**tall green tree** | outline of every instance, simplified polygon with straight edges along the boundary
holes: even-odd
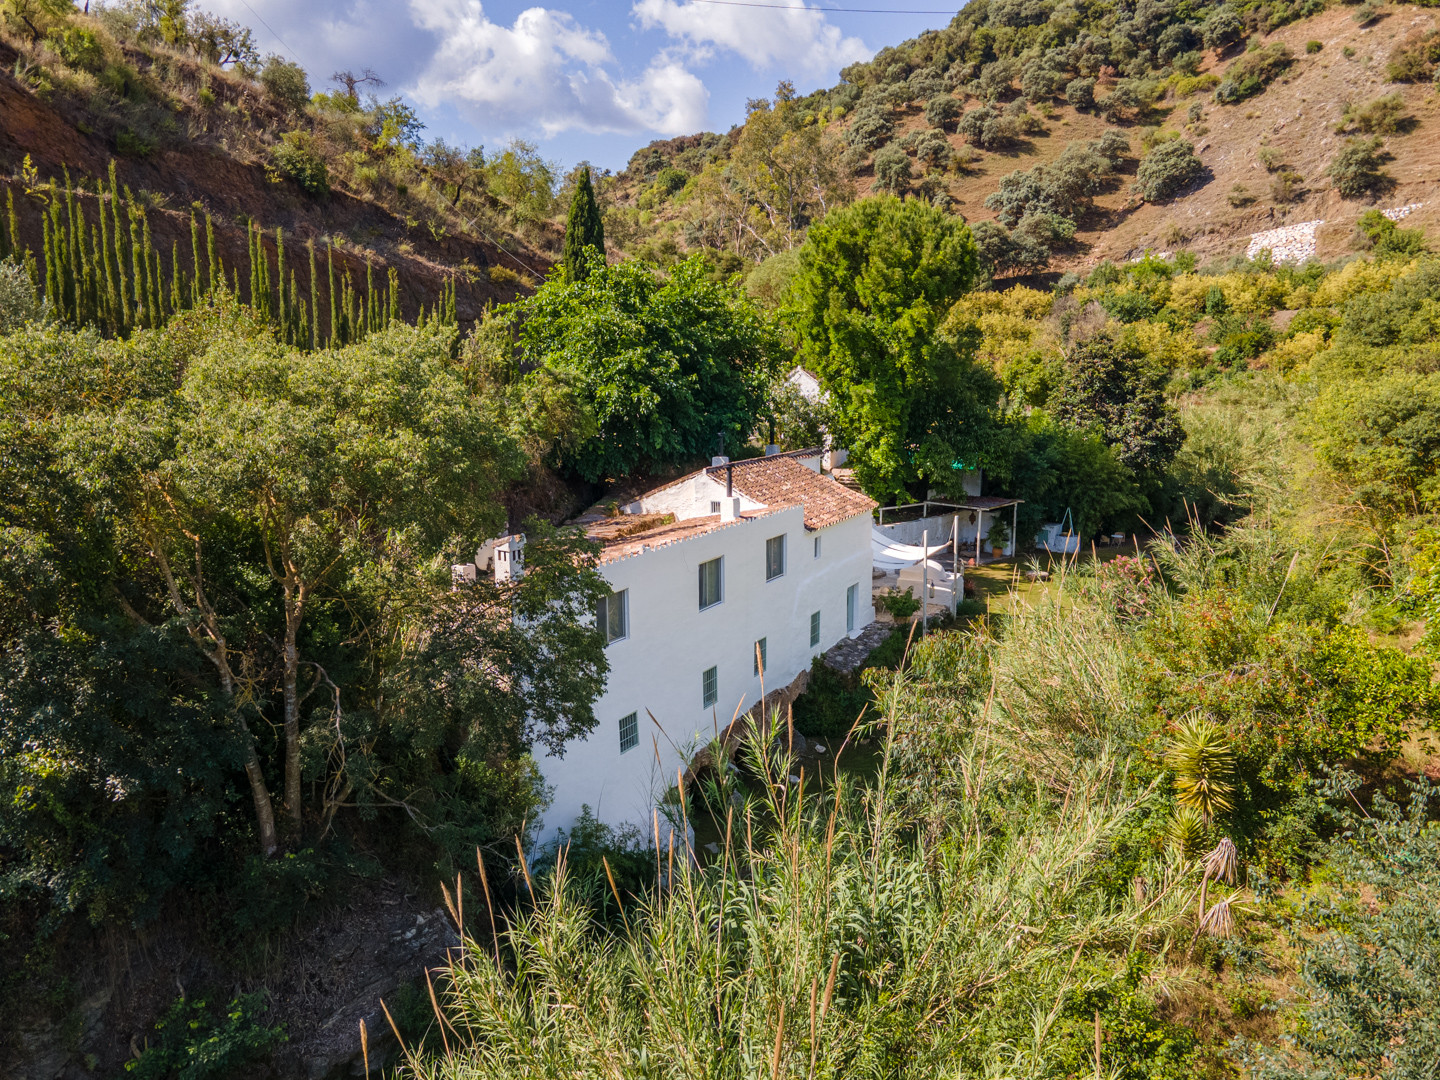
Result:
[[[518,360],[538,398],[543,387],[566,386],[584,408],[595,434],[566,444],[558,456],[562,467],[592,482],[646,468],[684,463],[709,452],[720,432],[731,447],[741,446],[754,430],[780,352],[772,326],[737,283],[716,283],[706,260],[699,255],[673,266],[662,276],[655,268],[631,261],[608,266],[590,252],[589,274],[579,281],[557,273],[532,296],[501,313],[517,331]]]
[[[603,225],[588,166],[582,166],[567,216],[564,243],[563,263],[566,279],[572,282],[582,281],[589,273],[589,261],[586,254],[587,249],[593,249],[604,259],[605,246]]]
[[[603,646],[584,621],[604,587],[586,540],[540,528],[532,539],[528,573],[512,586],[486,582],[455,596],[448,567],[504,526],[502,489],[520,473],[524,457],[453,359],[453,330],[392,328],[346,349],[304,354],[285,348],[261,319],[227,299],[126,342],[36,326],[0,339],[0,424],[13,451],[0,459],[0,527],[7,535],[0,585],[0,751],[17,791],[49,785],[0,836],[0,850],[31,850],[53,862],[104,856],[86,836],[104,835],[124,807],[89,832],[76,828],[91,802],[102,807],[106,785],[160,786],[180,819],[189,814],[213,823],[229,802],[217,777],[245,778],[262,853],[292,843],[324,834],[347,805],[401,806],[435,838],[444,821],[476,821],[475,808],[502,786],[480,778],[511,775],[515,790],[536,788],[515,769],[534,740],[554,747],[589,728],[606,671]],[[65,844],[42,839],[64,829],[74,834]]]
[[[812,228],[800,252],[800,267],[792,285],[788,316],[802,355],[830,395],[838,443],[848,449],[861,484],[875,497],[900,497],[928,486],[951,491],[959,486],[959,467],[973,467],[985,452],[999,388],[992,375],[974,363],[972,335],[936,333],[953,303],[976,284],[981,272],[974,242],[965,224],[921,202],[888,196],[864,200],[831,213]]]

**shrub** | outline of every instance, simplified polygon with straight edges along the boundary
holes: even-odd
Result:
[[[950,163],[952,152],[948,142],[941,132],[933,130],[916,133],[911,144],[917,160],[928,170],[944,170]]]
[[[890,143],[877,152],[874,159],[875,189],[895,192],[904,188],[913,175],[911,159],[899,145]]]
[[[1020,126],[1015,118],[1002,115],[987,105],[964,113],[956,129],[968,138],[971,143],[983,149],[990,150],[1000,149],[1018,142],[1022,134]]]
[[[1318,40],[1313,39],[1306,42],[1305,51],[1307,55],[1313,55],[1320,52],[1323,47],[1323,43]]]
[[[1249,193],[1247,188],[1242,184],[1236,183],[1231,189],[1227,197],[1229,204],[1234,208],[1240,208],[1253,204],[1255,200],[1254,196]]]
[[[93,31],[80,27],[70,26],[62,29],[57,27],[51,30],[49,36],[50,42],[66,63],[72,67],[87,71],[96,72],[104,67],[104,51]]]
[[[1257,160],[1266,168],[1267,172],[1273,173],[1282,167],[1284,163],[1283,157],[1274,147],[1262,146],[1256,153]]]
[[[1381,166],[1392,158],[1383,148],[1383,142],[1378,136],[1369,139],[1351,138],[1333,159],[1327,171],[1337,189],[1344,198],[1360,197],[1385,185],[1390,179]]]
[[[1202,38],[1205,46],[1217,51],[1221,51],[1237,42],[1243,37],[1245,30],[1244,24],[1239,15],[1229,4],[1222,4],[1213,10],[1202,25]]]
[[[520,282],[520,275],[511,268],[497,264],[489,267],[487,273],[488,280],[493,284],[502,286],[514,284]]]
[[[291,131],[283,134],[280,142],[272,148],[271,155],[275,170],[281,175],[297,184],[303,190],[314,197],[323,198],[329,194],[328,171],[325,162],[318,152],[313,137],[306,131]]]
[[[1337,131],[1341,133],[1351,129],[1357,130],[1365,134],[1380,134],[1389,135],[1405,133],[1415,126],[1414,117],[1409,113],[1403,97],[1397,92],[1376,99],[1362,106],[1347,105]]]
[[[310,98],[310,88],[304,68],[273,54],[267,61],[260,75],[260,80],[267,92],[277,103],[294,112],[303,111]]]
[[[153,1043],[147,1038],[145,1049],[125,1065],[126,1074],[138,1080],[166,1080],[180,1075],[189,1080],[218,1080],[247,1071],[244,1067],[256,1064],[274,1047],[287,1039],[282,1028],[260,1026],[255,1017],[265,1009],[263,993],[236,996],[224,1010],[212,1007],[201,997],[177,999],[163,1018],[156,1023]]]
[[[924,109],[924,119],[931,127],[951,131],[963,111],[963,105],[959,100],[947,94],[942,94],[931,98]]]
[[[39,296],[26,268],[13,258],[0,259],[0,334],[7,334],[29,323],[43,321],[47,312],[47,305]]]
[[[1204,175],[1205,168],[1188,141],[1177,139],[1160,144],[1148,153],[1141,162],[1137,174],[1140,191],[1147,201],[1158,202],[1167,200]]]
[[[1030,235],[1016,230],[1012,232],[996,221],[985,220],[975,223],[971,230],[981,262],[992,277],[1011,271],[1027,272],[1042,269],[1047,265],[1051,256],[1050,248]]]
[[[116,136],[116,152],[122,156],[142,158],[147,157],[154,151],[155,147],[153,142],[138,134],[127,129],[119,131]]]
[[[1352,13],[1352,21],[1361,26],[1367,26],[1376,21],[1380,15],[1380,10],[1372,3],[1367,0]]]
[[[1260,92],[1293,63],[1293,55],[1288,47],[1282,43],[1277,42],[1243,55],[1230,66],[1215,94],[1215,100],[1222,104],[1235,104]]]
[[[1079,111],[1091,111],[1095,106],[1095,93],[1096,79],[1088,77],[1081,77],[1071,81],[1065,88],[1065,95],[1067,102]]]
[[[879,110],[867,109],[856,114],[846,137],[848,145],[866,151],[872,151],[885,144],[889,139],[893,131],[893,123]]]
[[[1376,255],[1382,257],[1411,257],[1423,254],[1426,250],[1425,233],[1419,229],[1401,229],[1379,210],[1372,209],[1365,212],[1357,223],[1357,229],[1373,249]]]
[[[1425,33],[1412,33],[1400,42],[1392,51],[1386,65],[1387,76],[1391,81],[1413,83],[1430,81],[1435,75],[1437,63],[1440,63],[1440,30],[1431,30]],[[1347,49],[1347,55],[1351,55],[1351,51]]]
[[[1273,201],[1278,204],[1286,204],[1296,201],[1303,192],[1303,177],[1294,171],[1287,168],[1281,170],[1273,179],[1271,183],[1271,196]]]

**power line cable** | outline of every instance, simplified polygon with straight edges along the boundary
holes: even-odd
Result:
[[[808,6],[804,4],[787,4],[755,2],[755,0],[688,0],[689,3],[756,8],[785,11],[828,13],[858,13],[900,15],[955,15],[959,9],[874,9]]]
[[[298,65],[301,63],[297,54],[281,37],[246,0],[239,0],[242,4],[272,35],[291,56],[292,60]]]

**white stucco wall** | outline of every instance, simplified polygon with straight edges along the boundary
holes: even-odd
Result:
[[[614,590],[628,590],[628,636],[607,646],[611,669],[606,691],[595,705],[597,725],[588,737],[568,743],[563,758],[547,754],[538,759],[546,783],[553,788],[553,800],[541,823],[542,843],[573,822],[587,803],[600,821],[613,826],[633,824],[650,836],[655,803],[673,784],[684,759],[760,698],[762,680],[754,674],[754,642],[767,638],[766,690],[788,685],[818,655],[846,636],[846,590],[858,584],[855,633],[872,621],[870,519],[865,513],[818,532],[805,531],[801,506],[726,525],[693,538],[600,566]],[[725,558],[723,602],[701,611],[698,606],[698,566],[715,557]],[[782,533],[787,537],[785,575],[765,581],[766,540]],[[639,746],[620,752],[619,720],[633,711],[639,715]],[[711,665],[718,669],[718,703],[711,709],[702,706],[702,675]],[[821,611],[821,639],[816,646],[809,644],[810,615]],[[821,538],[821,556],[814,557],[814,538]]]

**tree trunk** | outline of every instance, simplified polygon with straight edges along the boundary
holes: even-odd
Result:
[[[302,827],[302,793],[299,736],[298,664],[297,637],[306,598],[305,585],[295,582],[293,577],[285,583],[286,603],[286,623],[283,650],[283,718],[285,774],[284,779],[286,812],[298,840]]]
[[[259,830],[262,852],[267,859],[278,852],[279,844],[273,807],[253,741],[246,727],[247,742],[244,769],[250,784]]]

